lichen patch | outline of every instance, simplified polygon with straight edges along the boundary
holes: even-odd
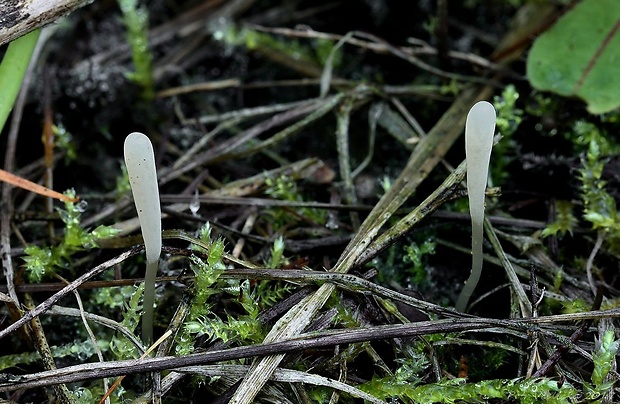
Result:
[[[29,17],[29,13],[25,12],[28,8],[25,0],[5,0],[2,5],[3,9],[1,14],[0,12],[0,30],[5,29],[11,28]]]

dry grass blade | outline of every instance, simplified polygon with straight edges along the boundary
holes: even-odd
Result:
[[[484,222],[484,226],[488,237],[506,272],[507,277],[511,284],[512,289],[515,291],[521,311],[522,317],[530,317],[532,314],[532,305],[529,300],[521,283],[518,278],[514,269],[511,263],[508,259],[500,243],[488,218],[486,218]]]

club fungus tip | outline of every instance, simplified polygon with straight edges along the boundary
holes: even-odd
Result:
[[[496,120],[496,111],[491,103],[484,101],[480,101],[471,108],[467,116],[465,128],[465,137],[467,168],[467,185],[472,228],[472,266],[471,273],[456,303],[456,310],[465,311],[471,296],[480,278],[482,267],[482,251],[485,193],[488,177],[488,172]]]

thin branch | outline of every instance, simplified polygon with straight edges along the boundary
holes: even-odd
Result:
[[[440,333],[476,330],[499,326],[515,328],[522,330],[529,330],[533,327],[516,321],[487,319],[472,319],[468,318],[432,321],[395,325],[388,325],[366,328],[338,330],[319,333],[304,334],[290,340],[192,354],[181,357],[160,357],[99,363],[91,363],[71,366],[52,371],[47,371],[24,375],[4,374],[0,381],[0,392],[29,388],[55,385],[61,383],[70,383],[85,380],[129,374],[152,372],[170,369],[177,370],[183,367],[201,365],[250,357],[280,354],[343,344],[392,338],[411,337]]]
[[[29,32],[46,25],[93,1],[94,0],[33,0],[29,1],[7,1],[2,3],[2,13],[0,16],[0,45],[4,44],[24,35]]]
[[[105,262],[99,265],[87,272],[33,309],[27,312],[18,320],[4,329],[0,331],[0,340],[18,329],[36,317],[50,309],[54,305],[68,294],[75,290],[80,285],[86,281],[130,257],[139,253],[143,250],[142,246],[125,252],[116,257]]]

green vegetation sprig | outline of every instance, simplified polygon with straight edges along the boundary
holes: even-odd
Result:
[[[151,342],[153,337],[153,312],[155,280],[157,272],[162,243],[161,232],[161,212],[156,170],[153,147],[147,136],[138,132],[134,132],[127,136],[124,146],[124,154],[131,187],[145,245],[147,266],[146,268],[144,298],[144,315],[142,325],[142,334],[144,342]]]
[[[63,239],[58,245],[50,246],[28,245],[24,250],[26,255],[22,258],[25,262],[28,280],[35,283],[40,283],[54,271],[70,269],[75,253],[97,247],[97,242],[102,239],[112,237],[118,234],[118,230],[112,227],[102,225],[90,231],[81,226],[81,216],[87,203],[83,201],[78,203],[72,202],[76,196],[74,190],[68,190],[64,194],[67,198],[63,209],[56,209],[65,226]]]
[[[123,21],[127,30],[127,39],[132,51],[132,60],[136,71],[127,74],[127,77],[142,87],[143,91],[143,96],[145,100],[151,100],[154,96],[154,85],[152,69],[152,56],[149,49],[148,38],[148,11],[146,7],[138,7],[138,0],[118,0],[119,5],[123,14]]]

